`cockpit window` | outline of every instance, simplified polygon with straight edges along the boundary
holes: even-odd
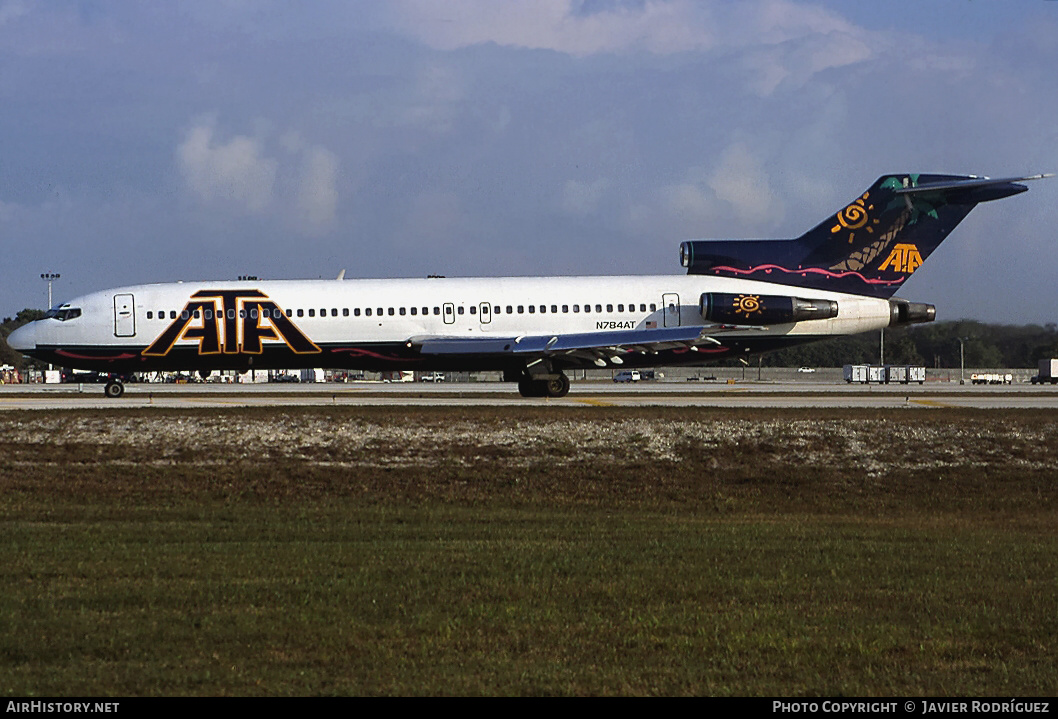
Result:
[[[62,306],[50,309],[46,314],[46,318],[51,318],[63,321],[74,319],[81,316],[82,310],[79,308],[74,308]]]

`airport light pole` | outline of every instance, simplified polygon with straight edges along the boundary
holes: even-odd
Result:
[[[52,285],[53,281],[60,279],[61,275],[57,273],[42,273],[40,276],[42,280],[48,281],[48,303],[46,309],[49,310],[52,308]]]
[[[965,367],[964,356],[964,343],[971,338],[969,337],[960,337],[958,340],[960,344],[960,385],[965,385],[964,371]]]
[[[52,285],[54,281],[60,279],[61,275],[58,273],[41,273],[40,278],[48,282],[48,302],[46,310],[50,310],[52,307]],[[52,371],[53,367],[51,363],[48,364],[48,369]]]

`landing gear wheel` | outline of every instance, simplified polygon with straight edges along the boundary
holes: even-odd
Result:
[[[546,381],[546,396],[558,398],[566,396],[570,388],[570,382],[568,378],[565,374],[560,373],[555,377]]]
[[[519,380],[518,384],[519,392],[522,397],[542,397],[546,395],[546,383],[542,381],[533,380],[528,377],[524,377]]]
[[[109,398],[120,398],[124,393],[125,389],[123,383],[119,381],[110,381],[105,385],[104,392],[105,396]]]
[[[546,379],[532,379],[527,376],[520,378],[518,385],[520,394],[524,397],[552,397],[557,398],[567,396],[571,383],[566,375],[560,373]]]

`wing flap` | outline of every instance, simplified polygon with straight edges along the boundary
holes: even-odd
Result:
[[[606,350],[615,352],[638,350],[653,351],[691,345],[712,339],[707,337],[708,327],[695,326],[669,328],[511,337],[442,337],[412,338],[408,343],[424,354],[431,355],[500,354],[523,355],[543,355],[574,352],[584,350]]]

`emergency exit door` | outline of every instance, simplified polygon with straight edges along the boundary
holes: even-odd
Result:
[[[664,293],[662,297],[663,303],[663,319],[665,327],[676,327],[680,326],[680,306],[678,293]]]

